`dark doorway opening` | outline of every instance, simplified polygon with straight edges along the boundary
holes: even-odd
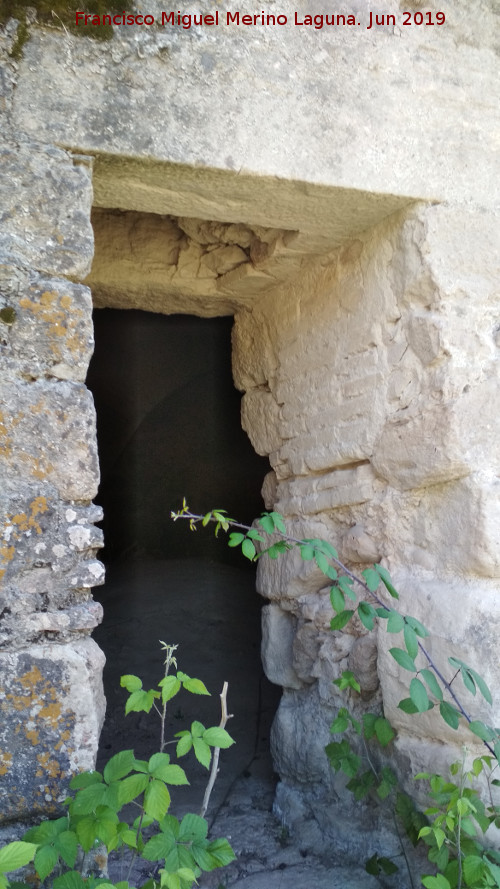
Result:
[[[220,714],[218,697],[224,680],[229,682],[229,711],[235,715],[227,726],[237,744],[225,753],[211,806],[220,807],[234,780],[246,771],[270,776],[269,729],[279,692],[263,676],[260,659],[260,608],[262,603],[255,591],[255,568],[209,530],[192,533],[185,522],[172,523],[169,512],[180,507],[184,496],[195,512],[219,507],[249,523],[263,508],[260,490],[269,462],[255,454],[240,424],[240,396],[231,382],[231,318],[200,319],[192,316],[164,316],[136,311],[98,310],[94,313],[96,346],[87,381],[95,399],[102,485],[97,500],[104,508],[106,584],[94,591],[104,608],[104,620],[93,636],[108,657],[104,677],[108,707],[97,767],[120,749],[134,749],[138,757],[148,757],[158,749],[159,721],[155,714],[124,714],[125,691],[118,686],[122,673],[138,674],[147,688],[154,687],[162,675],[162,655],[158,640],[178,644],[178,665],[181,670],[204,681],[213,696],[208,698],[185,694],[171,702],[168,721],[170,737],[197,719],[207,726],[218,724]],[[179,794],[178,811],[198,811],[207,774],[190,756],[184,762],[192,788]]]

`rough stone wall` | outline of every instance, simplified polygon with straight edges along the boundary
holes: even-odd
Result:
[[[273,470],[263,487],[268,505],[282,512],[293,535],[328,538],[338,546],[341,558],[358,571],[379,558],[389,567],[400,591],[402,611],[420,619],[432,632],[429,648],[443,667],[449,654],[456,653],[481,671],[494,691],[495,715],[500,705],[496,642],[500,628],[498,604],[500,527],[498,469],[499,410],[498,369],[498,229],[489,215],[445,206],[424,206],[398,214],[302,274],[291,287],[237,315],[234,332],[234,372],[237,385],[244,391],[242,420],[258,453],[268,453]],[[377,643],[356,618],[343,632],[330,632],[331,609],[325,579],[313,564],[292,553],[276,561],[259,562],[259,592],[271,601],[264,609],[263,658],[269,677],[285,689],[273,729],[273,753],[281,781],[277,804],[299,835],[323,849],[325,842],[355,851],[360,842],[371,847],[374,838],[359,839],[364,829],[373,835],[376,813],[352,810],[360,831],[354,838],[341,778],[332,775],[323,752],[333,715],[347,700],[331,683],[345,669],[352,669],[361,682],[361,703],[349,702],[360,712],[382,707],[399,734],[396,747],[401,777],[413,794],[412,774],[456,760],[463,739],[474,749],[474,736],[450,730],[432,714],[411,718],[396,708],[400,698],[408,696],[408,677],[386,652],[398,639],[381,631]]]
[[[93,766],[105,705],[101,684],[103,655],[89,635],[101,618],[101,607],[91,599],[91,588],[103,580],[103,567],[95,558],[102,536],[93,523],[100,518],[100,509],[91,505],[99,478],[92,398],[83,384],[93,346],[90,290],[77,282],[87,274],[94,249],[90,223],[91,173],[88,160],[37,143],[6,141],[0,145],[1,194],[0,249],[0,426],[1,528],[0,563],[0,823],[55,811],[65,795],[65,781],[72,773]]]

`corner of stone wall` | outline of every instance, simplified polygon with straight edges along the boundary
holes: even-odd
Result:
[[[482,672],[494,693],[493,725],[500,706],[500,675],[496,653],[500,625],[499,594],[499,427],[498,220],[492,214],[463,207],[421,204],[388,218],[318,264],[310,262],[292,284],[235,316],[233,373],[243,396],[242,421],[258,453],[268,454],[273,469],[263,485],[267,507],[281,511],[293,536],[330,539],[350,567],[358,572],[377,560],[389,567],[401,594],[401,610],[420,619],[431,631],[430,645],[441,665],[452,652]],[[467,729],[449,733],[430,713],[418,719],[406,716],[396,705],[408,692],[409,677],[387,653],[395,638],[380,632],[378,641],[355,619],[341,632],[330,632],[331,609],[326,581],[312,562],[303,563],[295,551],[276,561],[261,560],[258,567],[258,589],[271,603],[264,611],[263,661],[270,678],[283,684],[283,697],[273,728],[273,755],[282,780],[277,799],[280,812],[300,837],[304,824],[320,850],[326,842],[354,852],[342,827],[346,810],[362,829],[366,813],[358,807],[351,812],[347,791],[329,769],[323,749],[329,738],[332,715],[347,704],[359,718],[364,711],[385,712],[398,732],[394,758],[407,791],[416,793],[412,776],[421,769],[434,771],[437,738],[446,763],[458,759],[464,739],[473,750],[481,747]],[[362,693],[347,702],[331,682],[349,668],[359,677]],[[473,713],[482,714],[474,700]]]
[[[101,679],[104,656],[89,635],[101,619],[101,606],[92,600],[91,588],[102,582],[104,570],[95,555],[102,544],[101,533],[93,524],[101,518],[100,508],[92,505],[99,479],[93,402],[84,382],[93,347],[91,292],[79,282],[88,272],[92,257],[90,161],[49,146],[23,141],[3,141],[0,146],[0,203],[3,211],[0,223],[0,464],[1,490],[0,599],[0,824],[56,812],[65,796],[67,780],[75,772],[93,767],[105,706]]]

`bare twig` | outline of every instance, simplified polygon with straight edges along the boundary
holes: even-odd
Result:
[[[205,792],[202,805],[200,811],[200,816],[204,817],[208,807],[209,801],[217,776],[220,751],[221,748],[215,747],[213,753],[211,771]],[[220,695],[221,705],[221,719],[219,725],[220,728],[224,729],[227,723],[228,719],[232,718],[232,714],[228,714],[227,709],[227,698],[228,682],[225,681]]]

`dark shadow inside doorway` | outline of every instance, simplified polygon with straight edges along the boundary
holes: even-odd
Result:
[[[104,607],[104,622],[93,635],[107,657],[104,678],[108,707],[98,760],[99,767],[117,750],[133,748],[139,757],[147,757],[157,749],[159,718],[153,713],[124,715],[125,691],[119,688],[120,674],[138,674],[147,688],[155,685],[163,673],[159,639],[178,645],[178,665],[185,673],[204,679],[212,698],[183,694],[170,703],[168,725],[171,737],[197,719],[207,726],[219,723],[219,695],[224,679],[229,681],[229,711],[235,715],[227,727],[237,743],[223,755],[221,772],[213,798],[213,808],[220,806],[232,784],[244,771],[272,776],[269,754],[269,724],[279,693],[263,676],[260,659],[260,600],[255,591],[254,568],[209,531],[190,532],[186,523],[170,521],[170,510],[180,508],[183,496],[197,512],[220,506],[247,522],[263,511],[260,488],[269,463],[254,452],[239,422],[240,396],[232,384],[230,335],[232,318],[200,319],[189,316],[163,316],[134,311],[98,310],[94,313],[96,346],[87,381],[96,403],[101,479],[98,501],[104,509],[106,584],[94,592]],[[192,780],[191,788],[179,794],[177,811],[198,810],[207,773],[190,756],[183,762]]]

